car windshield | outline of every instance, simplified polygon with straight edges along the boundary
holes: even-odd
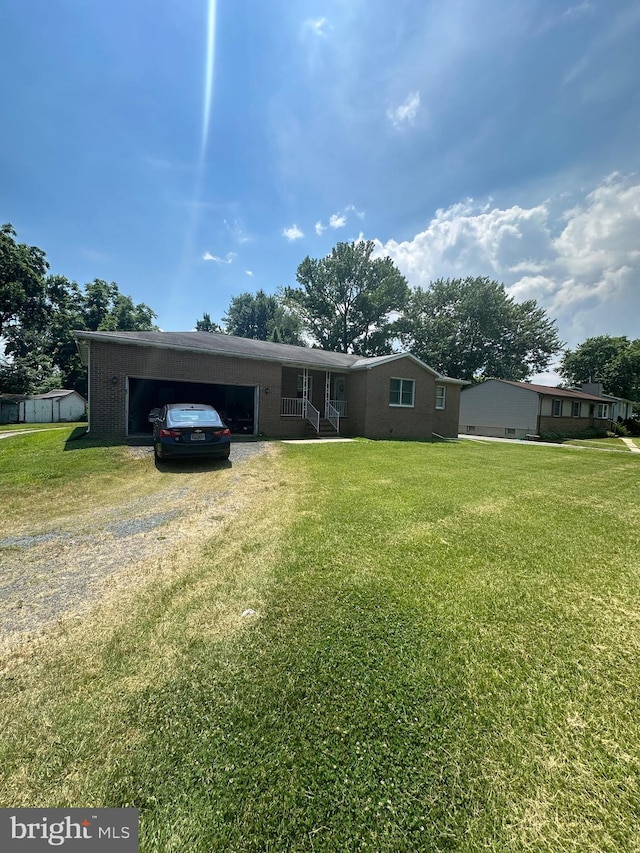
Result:
[[[224,426],[217,412],[211,409],[189,409],[173,409],[168,411],[167,416],[167,422],[174,426],[179,425],[189,426],[190,425],[201,425]]]

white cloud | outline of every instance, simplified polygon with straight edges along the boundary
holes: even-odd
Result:
[[[515,300],[535,299],[557,321],[561,337],[573,346],[592,335],[613,334],[640,337],[640,244],[640,186],[614,174],[557,217],[551,213],[560,199],[551,199],[534,207],[482,208],[469,199],[437,212],[424,230],[408,241],[377,243],[377,253],[391,256],[412,286],[427,286],[430,281],[442,277],[488,276],[503,282]]]
[[[213,261],[220,264],[231,264],[236,256],[235,252],[230,252],[223,258],[216,256],[212,254],[207,250],[202,257],[203,260],[208,261]]]
[[[352,213],[356,215],[359,219],[363,219],[365,215],[363,211],[359,211],[353,204],[349,204],[340,212],[335,213],[330,216],[328,225],[324,225],[321,219],[315,223],[315,233],[320,237],[328,227],[334,230],[345,227],[348,219],[348,215]]]
[[[404,102],[397,106],[387,110],[387,118],[395,128],[399,128],[407,124],[413,124],[420,106],[420,93],[417,91],[408,95]]]
[[[582,0],[584,1],[569,7],[561,14],[565,18],[575,18],[590,13],[593,9],[593,4],[588,0]]]
[[[288,228],[283,229],[282,234],[290,243],[301,238],[304,237],[304,233],[295,224]]]
[[[304,21],[303,26],[303,31],[310,32],[319,37],[323,37],[327,35],[327,31],[333,29],[325,17],[320,17],[318,18],[310,18]]]
[[[254,274],[253,271],[249,270],[245,270],[245,274],[248,276],[253,277]]]
[[[353,212],[358,218],[362,220],[363,219],[365,215],[364,211],[358,211],[356,207],[354,205],[350,204],[345,208],[345,212]]]
[[[225,219],[223,221],[228,232],[235,241],[237,243],[241,245],[251,241],[251,237],[247,235],[241,222],[237,218],[232,221]]]

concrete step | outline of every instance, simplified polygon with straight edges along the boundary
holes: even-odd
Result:
[[[315,429],[308,422],[307,425],[306,430],[309,437],[336,437],[338,434],[330,422],[325,419],[320,419],[319,426],[319,431],[316,433]]]

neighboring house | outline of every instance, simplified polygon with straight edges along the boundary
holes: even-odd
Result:
[[[90,432],[97,436],[123,437],[150,431],[148,416],[150,410],[170,402],[200,402],[213,404],[235,432],[276,437],[303,436],[310,431],[376,438],[430,438],[434,435],[453,437],[457,436],[461,380],[443,376],[408,352],[372,358],[205,332],[76,332],[75,337],[83,362],[88,366],[89,380]]]
[[[621,420],[624,421],[632,417],[635,404],[635,401],[604,393],[602,383],[581,383],[581,390],[601,398],[603,403],[609,403],[610,407],[609,414],[609,419],[613,421]]]
[[[18,422],[27,423],[72,422],[81,420],[86,416],[87,402],[78,392],[72,390],[54,389],[44,394],[27,396],[19,402],[18,411]]]
[[[619,399],[591,393],[585,390],[569,390],[522,382],[493,379],[464,389],[461,396],[459,432],[464,434],[519,438],[551,432],[576,432],[591,428],[608,428],[613,416],[613,400]]]

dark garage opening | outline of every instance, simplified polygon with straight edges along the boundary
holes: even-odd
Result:
[[[234,434],[254,434],[255,394],[255,387],[163,380],[156,380],[129,378],[128,435],[152,434],[152,426],[147,419],[152,408],[158,408],[168,403],[202,403],[213,405]]]

